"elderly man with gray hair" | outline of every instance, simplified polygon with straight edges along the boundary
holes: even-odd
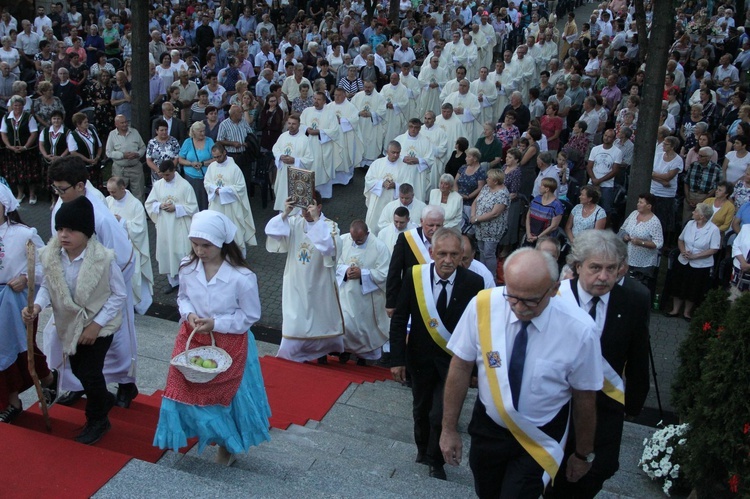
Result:
[[[144,197],[145,180],[141,160],[146,151],[146,146],[137,130],[129,126],[129,120],[124,115],[117,115],[114,121],[115,129],[110,132],[106,144],[106,156],[113,160],[112,173],[114,177],[122,177],[133,196],[142,202]]]
[[[4,102],[14,95],[12,88],[14,83],[18,80],[18,76],[11,72],[10,65],[6,62],[0,62],[0,101]]]
[[[722,168],[715,162],[710,160],[715,151],[710,147],[706,146],[699,149],[698,156],[698,160],[687,167],[684,183],[684,199],[682,217],[683,222],[690,220],[693,211],[699,203],[714,195],[717,187],[722,178]]]
[[[601,490],[603,485],[619,468],[619,456],[624,417],[635,417],[640,413],[649,390],[649,301],[642,298],[642,294],[628,286],[619,286],[620,271],[627,257],[627,248],[620,238],[610,231],[590,229],[582,232],[576,237],[568,260],[575,273],[575,277],[560,284],[560,298],[574,308],[579,308],[592,317],[601,347],[604,387],[596,396],[596,429],[593,452],[588,456],[582,455],[573,444],[577,428],[570,427],[571,435],[566,450],[568,469],[573,461],[587,461],[592,464],[589,472],[577,481],[568,481],[565,464],[559,471],[553,489],[552,497],[593,497]]]

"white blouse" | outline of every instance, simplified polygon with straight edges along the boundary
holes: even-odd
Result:
[[[38,250],[43,247],[44,243],[38,235],[36,229],[22,224],[9,224],[7,221],[0,226],[0,285],[3,285],[22,274],[27,276],[27,269],[26,242],[30,239]],[[37,254],[35,258],[35,277],[37,285],[41,284],[42,271],[41,263]]]
[[[719,249],[721,242],[721,235],[717,226],[709,221],[702,228],[698,228],[694,220],[691,220],[685,227],[679,237],[684,243],[686,250],[692,253],[699,253],[711,249]],[[688,260],[681,255],[677,260],[684,265],[688,264],[694,268],[708,268],[712,266],[714,260],[712,255],[697,259]]]
[[[211,280],[207,283],[203,263],[199,260],[182,267],[179,272],[180,286],[177,301],[182,321],[186,321],[189,314],[193,313],[202,318],[213,318],[215,322],[214,331],[224,333],[243,334],[260,319],[261,309],[256,275],[248,269],[234,267],[225,261]],[[190,260],[184,259],[183,264]]]

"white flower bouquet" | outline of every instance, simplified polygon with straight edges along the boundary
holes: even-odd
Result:
[[[671,491],[688,487],[683,474],[681,471],[681,458],[686,440],[685,436],[689,427],[687,423],[680,425],[669,425],[658,430],[649,438],[643,439],[644,450],[639,465],[649,478],[662,482],[662,490],[669,497]]]

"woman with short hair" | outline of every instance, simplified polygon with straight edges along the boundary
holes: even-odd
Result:
[[[508,208],[510,204],[510,195],[504,184],[506,175],[499,169],[492,169],[487,172],[487,182],[471,205],[470,221],[474,226],[480,254],[480,260],[490,271],[494,277],[497,267],[497,251],[499,243],[507,230],[508,224]]]
[[[452,227],[461,228],[463,222],[462,215],[463,200],[460,194],[454,190],[455,180],[450,174],[445,173],[441,175],[438,188],[431,190],[428,205],[441,206],[445,212],[444,227],[450,228]]]
[[[38,130],[37,123],[29,111],[24,109],[26,101],[21,95],[14,95],[10,100],[10,108],[3,118],[0,127],[0,135],[8,153],[0,166],[0,176],[5,177],[9,184],[17,186],[17,199],[20,204],[25,197],[25,186],[29,191],[29,204],[37,204],[36,185],[43,181],[36,153]]]
[[[214,144],[214,140],[207,136],[205,122],[196,122],[190,127],[189,136],[183,143],[180,149],[178,163],[184,167],[185,179],[192,185],[198,203],[199,211],[202,211],[208,208],[208,197],[203,181],[209,164],[213,161],[211,150]]]

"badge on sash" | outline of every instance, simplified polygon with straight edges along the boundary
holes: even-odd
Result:
[[[497,368],[501,367],[502,364],[500,356],[498,352],[496,351],[491,351],[487,353],[488,364],[490,368]]]
[[[438,320],[435,318],[431,318],[429,322],[429,326],[432,328],[436,328],[438,325]]]

